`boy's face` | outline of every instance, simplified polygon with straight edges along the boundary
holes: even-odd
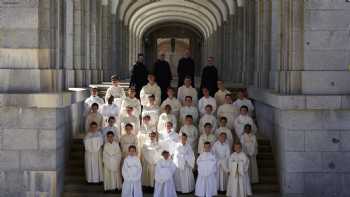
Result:
[[[162,155],[165,160],[168,160],[170,156],[171,155],[167,152],[165,153],[162,154]]]
[[[186,84],[184,85],[188,87],[191,86],[191,82],[192,83],[191,79],[185,79],[184,84]]]
[[[97,94],[97,89],[92,89],[91,91],[91,95],[96,96]]]
[[[108,134],[110,135],[107,135],[107,141],[110,143],[112,143],[114,139],[114,136],[112,134]]]
[[[185,122],[187,125],[192,125],[193,121],[192,118],[186,117]]]
[[[144,117],[143,120],[144,125],[145,124],[149,124],[150,120],[150,118],[148,117]]]
[[[219,140],[222,144],[223,143],[226,141],[226,136],[222,134],[220,134],[219,136]]]
[[[172,89],[168,89],[167,92],[168,97],[172,98],[174,95],[174,91]]]
[[[149,99],[149,103],[152,105],[154,105],[155,101],[155,98],[151,97]]]
[[[97,125],[91,125],[90,127],[90,131],[94,133],[97,132],[97,128],[98,130]]]
[[[165,111],[168,115],[171,111],[171,108],[168,106],[165,107]]]
[[[206,114],[211,114],[212,112],[212,108],[208,106],[204,108],[206,109],[204,110],[208,113]]]
[[[244,97],[244,93],[241,91],[238,92],[238,97],[239,99],[243,99]]]
[[[225,127],[227,123],[226,120],[222,119],[221,121],[220,119],[220,125],[221,127]]]
[[[187,137],[183,136],[181,136],[181,142],[184,146],[187,142]]]
[[[229,96],[225,96],[225,102],[228,104],[232,104],[232,98]]]
[[[217,81],[217,85],[219,89],[224,89],[224,83],[221,81]]]
[[[127,134],[131,134],[132,130],[132,127],[131,126],[127,126],[125,129]]]
[[[134,98],[136,94],[135,90],[128,90],[128,93],[129,97]]]
[[[155,76],[153,75],[149,75],[148,78],[148,80],[151,84],[155,82]]]
[[[209,93],[208,88],[207,90],[206,88],[202,90],[204,96],[209,96]]]
[[[240,114],[243,115],[247,115],[248,113],[247,109],[245,108],[241,108],[240,110]]]
[[[133,110],[133,108],[128,107],[127,110],[127,112],[129,115],[132,114]]]
[[[251,133],[251,128],[246,128],[244,129],[245,133],[249,133],[247,134]]]
[[[210,146],[211,148],[210,144],[204,144],[204,151],[206,152],[210,152]]]
[[[156,135],[152,134],[149,135],[151,141],[153,142],[156,141]]]
[[[92,106],[92,110],[93,112],[97,112],[98,110],[98,106]]]
[[[187,106],[191,106],[192,104],[192,99],[191,98],[187,98],[185,99],[185,103]]]
[[[167,131],[171,131],[172,127],[173,127],[171,123],[167,122],[169,123],[166,123],[166,127]]]
[[[206,134],[210,134],[212,129],[212,127],[210,126],[206,126],[204,129]]]
[[[113,126],[115,123],[115,119],[109,119],[108,124],[109,122],[109,126]]]
[[[112,80],[112,85],[114,86],[118,86],[119,82],[118,80]]]
[[[241,152],[241,146],[239,144],[235,144],[234,147],[234,151],[237,153]]]
[[[136,150],[134,148],[130,148],[132,149],[129,149],[128,155],[131,156],[135,156],[136,154]]]

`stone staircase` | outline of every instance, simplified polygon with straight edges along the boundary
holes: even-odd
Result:
[[[104,189],[102,184],[98,185],[87,184],[85,180],[84,163],[84,150],[83,143],[82,139],[73,139],[71,148],[70,157],[68,162],[66,166],[65,174],[64,189],[63,197],[115,197],[120,196],[120,193],[104,193]],[[279,187],[277,175],[277,171],[275,163],[271,145],[269,140],[265,139],[258,139],[258,153],[257,159],[259,171],[260,183],[253,185],[253,191],[254,197],[279,197]],[[101,85],[94,85],[98,87],[100,96],[103,97],[109,83],[104,83]],[[128,87],[128,82],[121,82],[121,87]],[[152,196],[152,193],[144,193],[144,196]],[[181,196],[195,196],[193,195],[178,195]],[[221,196],[226,196],[224,195],[218,195]]]

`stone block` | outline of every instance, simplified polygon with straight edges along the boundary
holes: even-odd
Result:
[[[306,3],[304,4],[306,9],[324,10],[339,10],[350,9],[350,4],[343,0],[309,0],[304,2]]]
[[[341,131],[340,134],[340,140],[341,138],[340,146],[340,150],[343,151],[350,151],[350,131]]]
[[[324,124],[324,128],[330,130],[346,130],[350,129],[350,111],[348,110],[330,110],[328,111],[324,111],[324,117],[325,115]]]
[[[305,132],[303,131],[295,131],[287,130],[285,134],[285,150],[288,151],[305,151]]]
[[[314,129],[314,130],[323,128],[323,122],[319,120],[324,120],[324,114],[320,111],[300,111],[294,110],[296,111],[289,110],[291,111],[281,111],[275,116],[276,118],[276,124],[282,125],[284,127],[290,129],[296,130],[300,129],[301,130],[310,129]]]
[[[302,173],[288,173],[283,177],[285,177],[282,190],[283,190],[284,193],[291,194],[300,194],[304,193],[304,174]]]
[[[304,55],[304,69],[307,70],[321,70],[319,71],[326,70],[345,70],[349,68],[347,68],[347,64],[349,61],[349,52],[345,50],[305,50]]]
[[[344,95],[342,96],[341,97],[341,108],[344,109],[350,109],[350,96]]]
[[[3,149],[6,150],[34,150],[38,148],[38,137],[37,130],[33,129],[4,129],[3,134]]]
[[[33,151],[27,150],[29,151],[21,151],[21,169],[28,170],[45,170],[43,171],[50,170],[55,170],[56,168],[56,151],[54,150],[47,150]]]
[[[56,190],[57,172],[55,171],[24,171],[24,184],[27,196],[44,196],[46,197],[55,196]]]
[[[0,25],[1,27],[5,27],[8,29],[34,29],[38,28],[39,23],[38,22],[38,8],[36,7],[31,8],[21,7],[9,7],[5,9],[2,9],[2,20],[0,20]]]
[[[342,197],[346,197],[350,196],[350,186],[349,188],[350,182],[350,174],[343,174],[343,176],[341,184]]]
[[[14,128],[17,126],[18,122],[18,114],[20,109],[13,107],[8,107],[0,106],[0,113],[5,115],[0,116],[0,127],[3,128]],[[0,101],[0,105],[4,105],[1,103]]]
[[[339,109],[341,106],[341,96],[307,96],[306,98],[307,108],[310,109]]]
[[[286,171],[289,172],[317,172],[322,171],[322,154],[319,152],[285,152],[286,164]]]
[[[308,174],[305,174],[305,184],[304,188],[305,192],[305,196],[329,197],[333,196],[335,197],[339,196],[340,192],[340,183],[341,176],[338,175],[340,174],[330,173],[312,173]]]
[[[21,30],[15,29],[17,30],[11,29],[2,29],[0,32],[1,36],[0,41],[0,45],[4,48],[35,48],[39,47],[39,35],[38,30],[34,29],[25,29]]]
[[[350,48],[350,42],[349,35],[347,31],[338,31],[330,30],[332,31],[327,31],[321,30],[323,31],[305,31],[305,42],[304,46],[306,50],[349,50]]]
[[[349,173],[350,171],[350,153],[348,152],[324,152],[322,153],[323,161],[323,165],[322,163],[323,169],[323,171],[330,172],[338,172]]]
[[[39,49],[33,48],[18,48],[14,49],[10,48],[1,48],[0,51],[0,68],[22,68],[20,69],[27,68],[38,68],[39,64],[39,60],[38,57],[39,53]],[[25,81],[26,79],[27,83],[31,76],[29,75],[33,73],[31,73],[27,71]],[[20,81],[22,82],[18,75],[15,79]],[[20,71],[16,72],[19,74]],[[0,74],[2,74],[2,69]],[[26,84],[21,84],[24,85]]]
[[[340,148],[340,143],[342,140],[340,137],[340,133],[335,131],[306,131],[305,134],[305,141],[306,151],[338,151]]]
[[[42,150],[51,150],[64,146],[65,138],[65,132],[64,127],[60,127],[63,129],[51,130],[40,130],[39,133],[39,149]]]
[[[0,170],[6,170],[4,171],[11,170],[18,170],[20,166],[20,162],[19,160],[20,156],[18,151],[0,151]]]
[[[305,10],[304,15],[304,26],[306,30],[345,30],[348,28],[349,22],[348,20],[350,16],[350,12],[347,10]]]
[[[67,114],[65,114],[64,110],[60,109],[40,109],[37,114],[40,121],[38,124],[38,128],[45,129],[55,129],[61,126],[65,123],[67,116]]]

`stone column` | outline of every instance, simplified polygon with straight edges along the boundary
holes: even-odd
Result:
[[[82,70],[82,45],[83,47],[82,38],[82,29],[83,31],[82,24],[82,18],[83,12],[81,2],[81,0],[74,0],[74,16],[73,25],[74,23],[73,32],[74,32],[73,39],[74,46],[73,51],[74,56],[73,60],[73,64],[75,71],[75,85],[78,87],[83,87],[83,79],[84,81]]]
[[[74,64],[73,59],[74,61],[74,4],[73,0],[66,0],[64,4],[64,21],[65,25],[64,40],[64,66],[66,79],[65,88],[66,89],[69,87],[75,87],[75,79]]]

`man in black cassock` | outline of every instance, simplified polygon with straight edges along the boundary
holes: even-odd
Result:
[[[142,87],[148,83],[147,76],[148,78],[148,70],[144,63],[144,58],[143,54],[138,54],[138,59],[136,63],[133,67],[131,75],[130,87],[133,86],[135,87],[137,98],[139,98],[140,90],[141,92]]]
[[[177,71],[178,73],[178,87],[180,87],[184,84],[184,80],[186,76],[190,76],[192,80],[192,84],[194,88],[195,86],[195,82],[194,78],[195,70],[195,64],[193,60],[190,55],[190,51],[187,49],[185,52],[184,57],[179,60]]]
[[[218,89],[217,85],[218,77],[218,73],[217,69],[214,64],[214,57],[208,57],[208,62],[207,66],[204,67],[202,71],[201,82],[200,90],[201,89],[205,87],[209,90],[209,94],[212,96],[214,96]]]
[[[161,99],[162,101],[166,99],[167,95],[167,88],[170,87],[171,82],[172,78],[172,75],[169,63],[165,60],[165,54],[161,54],[159,59],[155,62],[154,67],[154,73],[156,77],[156,81],[158,85],[161,89]]]

